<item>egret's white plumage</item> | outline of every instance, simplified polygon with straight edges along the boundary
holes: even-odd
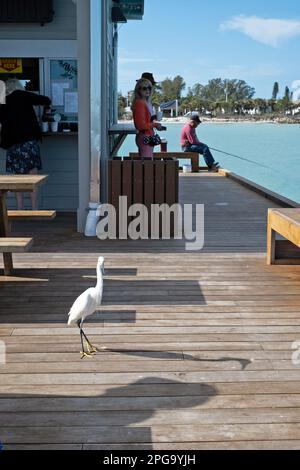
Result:
[[[85,319],[95,313],[98,307],[101,305],[103,292],[104,257],[100,257],[98,260],[97,269],[97,285],[93,288],[89,288],[78,297],[74,303],[70,310],[69,315],[68,325],[71,326],[76,324],[80,328],[81,340],[83,335],[86,340],[88,347],[89,352],[95,352],[95,349],[88,340],[82,329],[82,326]],[[81,354],[86,355],[85,350]],[[83,340],[82,345],[83,347]]]

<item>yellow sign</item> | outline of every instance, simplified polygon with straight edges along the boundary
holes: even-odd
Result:
[[[0,74],[5,74],[9,73],[14,74],[23,72],[23,66],[22,59],[10,58],[0,58]]]

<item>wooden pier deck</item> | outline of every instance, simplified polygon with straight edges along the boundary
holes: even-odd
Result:
[[[193,202],[204,203],[206,211],[205,248],[200,252],[185,252],[184,243],[179,241],[103,242],[76,234],[74,217],[70,215],[59,216],[53,222],[16,225],[16,234],[34,234],[35,244],[32,252],[14,256],[17,277],[10,279],[0,278],[0,339],[7,347],[7,365],[0,365],[0,440],[6,449],[170,449],[300,449],[300,367],[292,364],[292,344],[300,338],[300,266],[265,266],[267,208],[274,206],[270,201],[220,175],[181,176],[181,200],[186,203]],[[80,344],[78,331],[66,327],[68,309],[77,295],[95,282],[95,264],[100,253],[106,256],[105,298],[102,308],[86,325],[86,332],[102,350],[94,359],[81,361],[79,356]]]

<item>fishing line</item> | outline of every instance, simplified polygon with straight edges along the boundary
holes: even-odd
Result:
[[[261,163],[256,162],[250,159],[233,154],[226,152],[222,150],[211,147],[208,147],[212,150],[216,152],[236,158],[256,165],[270,170],[275,171],[274,168],[272,168],[268,166]]]

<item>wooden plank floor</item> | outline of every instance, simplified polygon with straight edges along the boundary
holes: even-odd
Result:
[[[10,279],[0,278],[0,339],[7,347],[7,365],[0,365],[0,440],[7,449],[261,449],[300,449],[300,367],[292,364],[292,344],[300,338],[300,266],[265,266],[267,208],[273,206],[270,201],[224,177],[204,175],[181,177],[181,200],[186,203],[195,202],[204,203],[206,208],[205,247],[201,252],[185,252],[183,242],[102,242],[76,234],[73,215],[58,216],[54,222],[17,223],[14,234],[35,237],[34,251],[15,255],[16,277]],[[67,313],[75,297],[95,282],[95,264],[100,253],[106,257],[105,295],[102,309],[86,324],[86,332],[102,352],[90,360],[79,360],[80,341],[76,328],[66,328]]]

